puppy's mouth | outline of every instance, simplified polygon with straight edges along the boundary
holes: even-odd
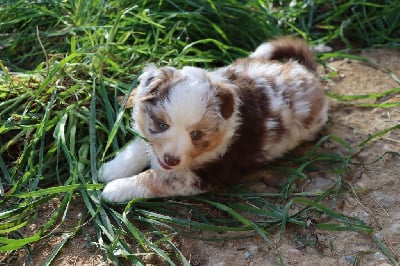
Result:
[[[159,164],[163,169],[167,170],[171,170],[172,168],[171,167],[167,165],[158,158],[157,159],[157,160]]]

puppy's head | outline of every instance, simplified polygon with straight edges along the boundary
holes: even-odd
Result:
[[[140,78],[135,109],[133,117],[142,133],[152,146],[160,166],[166,170],[195,168],[206,161],[211,160],[224,153],[234,133],[237,120],[236,113],[238,102],[232,85],[199,68],[187,67],[180,70],[170,67],[154,68],[156,67],[148,67]]]

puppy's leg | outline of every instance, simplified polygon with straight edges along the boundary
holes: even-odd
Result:
[[[115,179],[127,177],[131,176],[138,173],[151,164],[149,157],[150,148],[148,144],[143,140],[139,138],[134,139],[123,151],[116,155],[114,159],[106,163],[100,168],[99,173],[99,180],[107,183]]]
[[[199,187],[199,182],[198,177],[189,171],[177,171],[169,172],[161,170],[151,169],[134,176],[115,180],[107,184],[103,191],[103,197],[107,200],[113,202],[118,202],[130,200],[136,198],[144,198],[163,197],[185,195],[195,195],[204,192]]]

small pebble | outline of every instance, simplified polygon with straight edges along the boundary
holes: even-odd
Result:
[[[344,201],[344,209],[348,210],[350,209],[354,209],[358,204],[358,203],[354,198],[350,197],[348,198]]]
[[[252,246],[250,246],[249,249],[248,249],[251,254],[255,254],[258,250],[258,246],[254,245]]]
[[[371,153],[368,151],[363,151],[359,153],[358,153],[357,157],[360,159],[364,160],[369,158],[371,157]]]
[[[353,255],[346,255],[345,257],[344,255],[344,260],[348,263],[352,265],[354,264],[355,258]]]
[[[319,188],[323,189],[327,188],[333,184],[332,180],[325,178],[318,177],[314,179],[313,182],[317,188]]]
[[[83,246],[84,249],[88,249],[90,247],[90,243],[87,241],[86,241]]]
[[[301,251],[295,248],[292,248],[288,249],[288,256],[293,257],[298,257],[302,255]]]
[[[374,254],[374,258],[378,260],[386,260],[386,259],[385,255],[378,251],[379,252],[375,252]]]
[[[390,228],[390,232],[394,234],[396,234],[400,233],[400,224],[398,223],[394,223],[396,224],[392,224]]]

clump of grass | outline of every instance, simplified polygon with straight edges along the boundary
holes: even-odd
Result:
[[[399,47],[399,41],[398,37],[400,32],[400,26],[399,4],[394,1],[362,1],[321,1],[317,2],[313,1],[293,1],[287,2],[285,8],[278,8],[279,12],[276,13],[279,23],[289,27],[290,31],[295,32],[301,35],[306,39],[316,40],[323,43],[331,43],[340,47],[354,48],[378,46],[390,46]]]
[[[84,203],[98,235],[94,241],[104,252],[105,257],[118,264],[126,260],[137,265],[142,265],[141,256],[131,246],[135,241],[145,253],[154,253],[171,264],[190,264],[171,239],[183,227],[214,232],[237,231],[244,232],[249,236],[258,235],[271,245],[270,232],[279,229],[282,235],[289,224],[305,227],[310,216],[325,214],[332,218],[333,223],[317,223],[317,227],[326,230],[347,230],[371,233],[373,229],[359,220],[336,213],[331,208],[342,188],[342,179],[354,153],[352,147],[336,136],[323,137],[308,154],[295,160],[296,169],[282,167],[283,174],[291,176],[280,193],[253,193],[238,187],[231,193],[180,198],[147,200],[137,199],[123,205],[108,205],[102,201],[99,192],[103,185],[97,182],[97,167],[135,135],[129,125],[129,112],[117,102],[117,96],[128,95],[134,89],[138,75],[145,64],[152,63],[180,66],[189,64],[210,67],[222,65],[246,54],[265,39],[282,34],[293,33],[301,35],[313,43],[338,43],[342,46],[398,46],[400,33],[398,25],[400,5],[395,1],[385,1],[381,4],[359,1],[341,2],[323,1],[317,4],[294,2],[290,5],[279,5],[274,1],[203,1],[144,1],[133,4],[129,1],[90,1],[86,0],[34,2],[15,0],[0,4],[0,145],[0,167],[2,175],[0,182],[0,252],[10,252],[27,247],[52,235],[60,224],[64,223],[74,195],[79,195]],[[307,173],[323,163],[331,165],[327,169],[335,175],[337,182],[325,192],[296,193],[294,180],[307,177]],[[55,198],[60,198],[59,208],[30,236],[22,234],[22,230],[38,218],[39,208]],[[45,263],[50,263],[81,227],[81,220],[54,250]],[[329,140],[344,148],[346,153],[322,152],[320,146]],[[330,95],[340,100],[347,100],[345,96]],[[364,96],[350,98],[355,102]],[[187,220],[187,213],[192,213],[191,219]],[[365,141],[381,136],[377,134]],[[390,251],[383,249],[389,258]]]

